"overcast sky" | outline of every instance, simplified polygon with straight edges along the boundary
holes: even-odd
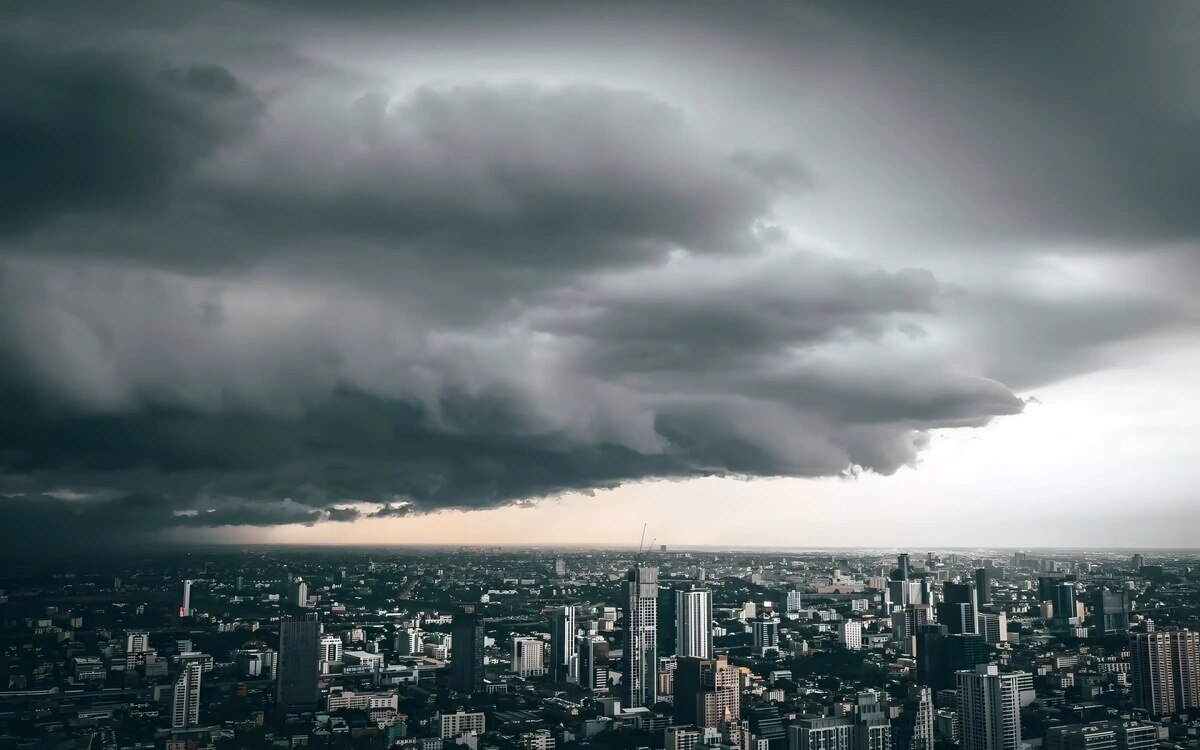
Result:
[[[161,540],[441,543],[635,543],[644,522],[660,543],[891,546],[1011,545],[1194,546],[1200,523],[1200,3],[1174,2],[489,3],[13,3],[0,32],[0,546],[28,551]]]

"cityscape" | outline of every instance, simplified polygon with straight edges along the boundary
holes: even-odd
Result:
[[[717,551],[644,546],[641,550],[473,548],[208,548],[81,559],[63,567],[15,563],[0,578],[3,657],[0,668],[0,746],[18,748],[253,748],[292,747],[537,750],[949,750],[1180,750],[1200,746],[1200,566],[1192,553],[1063,550],[811,551]]]
[[[0,750],[1200,750],[1200,0],[0,0]]]

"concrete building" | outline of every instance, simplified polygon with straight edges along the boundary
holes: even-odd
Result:
[[[453,739],[466,734],[481,734],[486,731],[485,714],[481,712],[466,712],[461,711],[451,714],[440,714],[438,718],[439,736],[443,739]]]
[[[713,659],[703,659],[692,657],[680,657],[677,661],[674,684],[675,723],[714,728],[726,722],[739,720],[740,715],[740,674],[737,667],[729,664],[724,656]]]
[[[627,708],[652,707],[657,701],[657,620],[658,568],[653,566],[638,565],[627,573],[624,585],[625,591],[626,636],[622,654],[622,691],[623,705]]]
[[[679,590],[675,592],[676,633],[675,642],[677,655],[682,657],[711,658],[713,652],[712,617],[712,593],[709,589]]]
[[[860,650],[862,647],[862,623],[858,620],[844,620],[839,624],[838,631],[839,641],[847,650]]]
[[[1021,750],[1020,695],[1017,675],[1013,673],[1001,673],[996,665],[978,665],[975,670],[964,670],[957,672],[958,707],[961,750]]]
[[[172,704],[172,718],[171,729],[178,730],[199,725],[200,694],[202,677],[202,662],[197,659],[190,659],[182,662],[182,670],[174,685]]]
[[[535,637],[512,637],[510,670],[522,677],[541,676],[546,674],[544,659],[545,646],[543,642]]]

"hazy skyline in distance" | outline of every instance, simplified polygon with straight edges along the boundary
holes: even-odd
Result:
[[[1200,301],[1200,137],[1200,6],[1187,2],[893,2],[508,4],[164,2],[14,3],[0,36],[0,368],[0,547],[29,553],[163,541],[455,544],[635,544],[644,522],[658,544],[809,547],[986,546],[1194,547],[1200,527]]]

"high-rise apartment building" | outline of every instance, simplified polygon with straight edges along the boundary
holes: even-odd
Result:
[[[482,692],[484,688],[484,649],[485,629],[483,619],[471,606],[467,606],[462,613],[454,615],[451,625],[452,641],[450,686],[455,690],[464,693]]]
[[[843,647],[849,650],[860,650],[862,647],[862,622],[858,620],[851,620],[847,619],[842,621],[838,627],[838,633],[839,641]]]
[[[625,595],[626,629],[622,660],[623,672],[623,705],[628,708],[651,707],[657,700],[657,626],[658,568],[639,564],[628,572],[624,583]]]
[[[893,734],[893,750],[934,750],[934,708],[931,691],[928,687],[915,686],[903,704],[903,710],[897,719],[892,722]]]
[[[1001,673],[996,665],[979,665],[973,670],[963,670],[956,673],[957,678],[960,743],[961,750],[1021,750],[1020,697],[1018,675],[1014,673]]]
[[[1174,713],[1177,709],[1175,698],[1175,668],[1169,631],[1130,633],[1130,668],[1135,705],[1146,710],[1153,716]]]
[[[677,654],[682,657],[711,658],[713,650],[712,621],[712,593],[709,589],[689,589],[675,591],[676,633],[675,641]]]
[[[740,673],[736,666],[730,665],[724,657],[709,659],[694,657],[679,657],[676,665],[674,685],[675,720],[677,724],[689,724],[704,727],[716,727],[725,722],[738,720],[740,716]]]
[[[523,637],[517,636],[512,639],[511,671],[522,677],[539,676],[546,674],[544,662],[544,644],[540,639],[529,637]]]
[[[202,675],[202,661],[198,659],[186,659],[181,664],[182,670],[175,682],[172,703],[172,729],[181,729],[199,725],[200,694]]]
[[[800,591],[794,590],[789,590],[786,595],[786,612],[790,614],[793,613],[799,613],[802,608],[802,595]]]
[[[191,591],[193,584],[193,580],[183,580],[183,587],[182,604],[179,610],[180,617],[190,617],[192,613],[191,606]]]
[[[556,609],[551,617],[550,628],[551,636],[549,673],[552,681],[561,683],[574,680],[578,676],[574,673],[577,656],[576,645],[576,626],[575,607],[568,605]]]
[[[282,710],[315,708],[319,700],[320,624],[313,615],[284,617],[280,623],[279,652],[277,662],[276,699],[277,707]]]

